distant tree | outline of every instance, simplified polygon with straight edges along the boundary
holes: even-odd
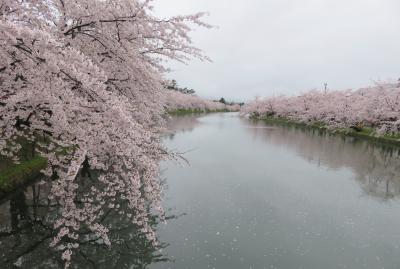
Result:
[[[226,100],[222,97],[219,101],[221,103],[226,104]]]
[[[164,83],[164,87],[169,90],[172,90],[180,92],[184,94],[195,94],[195,90],[191,89],[186,88],[188,87],[182,88],[180,88],[177,83],[174,79],[166,83]]]
[[[171,85],[174,89],[178,87],[177,82],[174,78],[171,82]]]

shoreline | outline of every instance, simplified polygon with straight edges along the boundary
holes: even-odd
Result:
[[[340,129],[339,128],[333,129],[329,128],[323,123],[313,122],[315,123],[306,123],[298,121],[283,118],[269,117],[263,117],[251,116],[249,119],[257,121],[262,121],[271,124],[276,124],[280,125],[293,126],[305,128],[316,129],[336,135],[346,136],[353,137],[359,139],[367,140],[374,143],[388,145],[396,147],[400,147],[400,133],[397,137],[388,135],[380,136],[376,135],[375,131],[369,128],[363,128],[358,131],[354,129],[350,128],[346,128]]]
[[[200,114],[217,113],[223,113],[230,112],[234,112],[236,111],[231,111],[227,109],[212,110],[204,109],[177,109],[175,110],[171,110],[167,111],[167,115],[177,116],[178,115],[196,114]]]

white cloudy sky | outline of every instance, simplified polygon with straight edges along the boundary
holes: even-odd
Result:
[[[321,88],[326,81],[331,89],[356,88],[372,84],[374,80],[396,79],[400,77],[400,0],[394,0],[176,0],[154,0],[155,12],[163,16],[194,13],[198,11],[206,11],[211,14],[204,19],[209,23],[219,27],[211,30],[197,29],[193,34],[195,44],[213,59],[213,63],[194,61],[188,65],[172,64],[174,71],[168,76],[177,79],[180,85],[195,89],[199,95],[209,98],[225,97],[230,100],[249,100],[256,96],[267,96],[275,94],[295,94],[308,89]]]

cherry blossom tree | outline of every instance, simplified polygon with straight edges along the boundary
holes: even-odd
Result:
[[[167,90],[166,93],[166,103],[165,103],[167,110],[172,111],[182,109],[186,110],[207,111],[239,111],[240,107],[239,105],[231,105],[220,103],[222,102],[207,100],[199,97],[199,96],[191,94],[185,94],[179,91]]]
[[[365,127],[373,128],[378,135],[385,134],[397,135],[400,131],[400,91],[399,84],[387,82],[385,83],[380,82],[373,86],[356,90],[330,91],[319,91],[315,90],[306,92],[298,96],[292,96],[288,97],[284,96],[265,98],[257,98],[253,101],[248,103],[240,112],[244,115],[278,117],[308,123],[324,123],[326,126],[334,128],[352,128],[358,130]]]
[[[205,27],[210,27],[201,21],[202,13],[189,16],[180,16],[164,19],[153,16],[151,0],[0,0],[0,153],[18,162],[19,141],[23,139],[31,142],[35,153],[47,158],[49,164],[43,172],[47,177],[40,183],[48,186],[50,205],[60,208],[53,216],[53,228],[56,232],[51,245],[62,252],[62,258],[68,266],[82,236],[79,230],[86,229],[92,232],[90,239],[110,245],[108,234],[109,228],[101,221],[112,211],[126,216],[156,245],[156,236],[149,223],[148,212],[156,210],[162,217],[161,188],[158,182],[158,161],[174,156],[161,146],[159,134],[163,125],[165,94],[162,84],[166,60],[170,59],[185,62],[192,57],[207,59],[199,50],[191,45],[190,24]]]

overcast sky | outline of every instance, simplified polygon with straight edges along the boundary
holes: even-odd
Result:
[[[195,45],[203,50],[214,62],[191,61],[188,65],[172,64],[173,71],[168,77],[177,79],[179,85],[195,89],[199,95],[208,98],[217,98],[222,96],[230,100],[248,100],[258,96],[266,96],[282,94],[292,95],[309,89],[322,88],[325,81],[330,89],[340,89],[355,88],[371,85],[374,80],[396,79],[400,77],[400,0],[394,0],[176,0],[156,0],[154,4],[156,13],[164,16],[194,13],[200,11],[205,11],[211,14],[204,19],[209,23],[219,27],[211,30],[197,29],[193,34]]]

